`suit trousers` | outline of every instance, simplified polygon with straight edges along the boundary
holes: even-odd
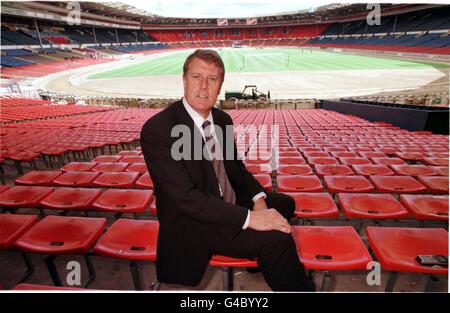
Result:
[[[295,243],[292,235],[278,231],[258,231],[248,228],[241,231],[231,239],[218,233],[214,233],[210,238],[209,243],[212,253],[222,255],[238,258],[256,259],[259,267],[266,281],[273,291],[315,291],[314,283],[307,276],[303,265],[300,261],[298,257]],[[287,195],[273,192],[266,192],[267,196],[265,200],[268,208],[274,208],[289,221],[292,217],[295,209],[295,202],[293,198]],[[252,206],[252,203],[246,206]]]

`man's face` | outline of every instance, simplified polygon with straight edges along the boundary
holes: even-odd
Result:
[[[219,94],[222,84],[220,71],[219,67],[212,63],[206,62],[195,57],[190,63],[186,74],[183,78],[184,88],[184,96],[193,109],[205,118],[207,117],[211,109],[214,105]]]

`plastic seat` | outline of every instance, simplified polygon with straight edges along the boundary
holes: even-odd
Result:
[[[120,151],[118,154],[118,155],[123,157],[128,156],[140,156],[141,154],[141,152],[139,151],[127,151],[123,150],[125,151]]]
[[[0,250],[7,250],[11,248],[14,244],[16,240],[20,237],[34,225],[38,220],[37,215],[6,214],[0,214]]]
[[[355,172],[359,175],[367,176],[376,175],[392,175],[395,173],[390,168],[384,165],[376,164],[370,164],[366,165],[354,165],[352,166]]]
[[[98,164],[94,162],[72,162],[62,167],[61,170],[65,172],[72,171],[84,172],[88,172]]]
[[[134,285],[136,290],[142,290],[143,286],[140,277],[137,261],[155,261],[157,256],[157,242],[159,227],[158,221],[144,220],[139,220],[119,219],[114,223],[100,239],[94,248],[94,254],[102,256],[116,258],[130,261],[130,270]]]
[[[210,266],[223,267],[257,267],[257,261],[255,260],[236,258],[220,255],[213,255],[209,263]]]
[[[339,176],[324,176],[324,182],[327,187],[328,191],[332,193],[345,192],[371,192],[374,188],[370,182],[363,176],[358,175],[348,176]]]
[[[417,161],[424,160],[422,159],[426,156],[423,153],[419,152],[396,152],[395,155],[404,160],[409,161]]]
[[[277,176],[277,190],[281,192],[319,192],[323,191],[323,187],[318,177],[313,175],[292,175],[288,176]]]
[[[309,164],[314,165],[335,165],[339,164],[338,159],[331,157],[317,157],[315,158],[309,158],[307,159]]]
[[[16,185],[21,185],[48,186],[52,185],[52,181],[56,178],[62,174],[62,172],[58,171],[33,171],[29,172],[23,176],[16,179],[15,182]]]
[[[125,156],[119,161],[122,163],[145,163],[144,157],[142,156]]]
[[[112,189],[108,189],[99,196],[92,205],[93,209],[100,211],[106,212],[129,213],[143,213],[151,201],[153,197],[153,190],[128,190]]]
[[[71,171],[67,171],[53,180],[53,185],[61,186],[74,187],[86,187],[91,186],[96,177],[101,174],[98,172],[83,172]]]
[[[246,168],[250,173],[255,174],[269,174],[269,176],[272,172],[272,169],[270,165],[271,164],[248,164],[250,165],[246,165]]]
[[[395,171],[397,175],[414,176],[424,175],[429,176],[437,175],[438,173],[436,172],[431,168],[427,166],[423,165],[411,165],[407,164],[409,165],[391,165],[390,167]]]
[[[373,261],[363,242],[352,226],[292,226],[292,234],[297,244],[297,251],[301,260],[306,268],[310,270],[365,270],[368,262]]]
[[[372,164],[372,163],[369,159],[361,157],[356,157],[352,158],[339,158],[339,160],[342,164],[349,165],[365,165]]]
[[[294,216],[300,218],[335,218],[339,216],[339,211],[334,200],[329,193],[293,193],[287,192],[287,194],[294,198],[296,205]]]
[[[448,177],[449,175],[449,167],[447,166],[430,166],[439,176],[443,176]]]
[[[277,175],[312,175],[313,173],[311,169],[308,165],[279,165],[277,168]]]
[[[425,191],[426,187],[422,185],[422,184],[412,177],[408,176],[382,176],[374,175],[369,177],[378,192],[397,193],[416,193]]]
[[[257,175],[253,175],[256,180],[261,184],[263,188],[270,191],[271,189],[272,191],[272,179],[270,175],[264,174],[259,174]]]
[[[56,286],[46,285],[28,284],[22,283],[17,285],[11,290],[18,291],[85,291],[87,290],[82,288],[66,287]]]
[[[322,151],[313,151],[311,152],[304,152],[303,154],[306,158],[319,157],[330,157],[330,154],[328,152]]]
[[[406,162],[399,158],[391,157],[393,158],[371,158],[374,164],[379,164],[387,166],[392,165],[402,165],[406,164]]]
[[[449,208],[449,196],[425,195],[400,195],[399,199],[403,205],[415,219],[420,220],[448,220]]]
[[[426,163],[430,165],[439,166],[449,166],[449,159],[447,158],[428,157],[427,157],[426,157],[422,160]]]
[[[151,189],[155,188],[154,187],[153,182],[149,173],[150,172],[145,172],[147,173],[142,174],[136,182],[135,185],[136,188]]]
[[[346,217],[351,218],[366,218],[371,219],[375,218],[386,219],[403,219],[408,217],[408,212],[391,194],[371,194],[349,193],[339,193],[338,197],[340,205]]]
[[[50,215],[41,220],[31,228],[20,238],[15,243],[16,248],[31,253],[58,254],[86,254],[90,248],[101,234],[107,222],[105,218],[68,217]]]
[[[148,170],[146,163],[132,163],[126,168],[125,172],[137,172],[142,174],[143,173],[147,172]]]
[[[12,186],[7,190],[1,193],[0,194],[0,206],[10,208],[32,208],[37,207],[40,201],[54,190],[50,187],[38,186]]]
[[[7,185],[0,185],[0,193],[7,190],[8,188],[9,190],[9,186]]]
[[[346,175],[346,176],[355,174],[353,170],[347,165],[339,165],[341,164],[333,165],[324,165],[316,164],[318,165],[314,165],[314,167],[316,171],[318,176],[322,176],[341,175]]]
[[[55,188],[54,192],[53,192],[40,201],[40,206],[47,209],[62,210],[87,210],[91,209],[93,203],[101,193],[103,191],[100,189],[86,188],[73,188],[61,187]]]
[[[105,172],[98,176],[92,183],[93,186],[108,188],[133,188],[136,181],[138,179],[139,173],[133,172]]]
[[[448,194],[449,192],[449,181],[448,177],[436,176],[421,176],[423,175],[419,176],[418,177],[419,182],[423,184],[431,193],[443,193]]]
[[[91,169],[91,171],[96,172],[123,172],[128,167],[129,163],[117,162],[113,163],[98,163],[95,167]]]
[[[334,151],[330,153],[332,154],[331,155],[336,158],[347,157],[358,157],[358,154],[356,152],[340,151]]]
[[[424,228],[368,227],[366,230],[368,240],[371,247],[382,267],[386,270],[396,272],[410,272],[434,274],[447,274],[449,268],[425,266],[420,264],[415,258],[420,255],[441,255],[448,256],[448,233],[445,229],[439,228]]]
[[[269,166],[271,162],[271,158],[247,158],[243,160],[245,166],[253,164],[269,164]]]
[[[112,163],[119,162],[122,158],[122,156],[118,155],[100,155],[93,159],[94,162],[99,163]]]
[[[364,158],[375,158],[373,157],[380,158],[384,158],[388,156],[385,153],[381,152],[368,152],[362,151],[357,153]]]
[[[304,159],[301,157],[281,157],[278,159],[278,163],[281,165],[288,165],[297,164],[299,165],[304,164],[306,163]]]
[[[159,224],[157,221],[147,220],[118,219],[106,232],[100,239],[94,248],[94,253],[98,255],[128,260],[135,260],[156,261],[156,252]]]

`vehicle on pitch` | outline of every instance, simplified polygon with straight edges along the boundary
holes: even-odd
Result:
[[[242,92],[238,91],[225,91],[225,100],[231,100],[235,99],[242,100],[270,100],[270,91],[269,91],[265,94],[257,90],[257,86],[255,85],[246,85],[243,91]]]

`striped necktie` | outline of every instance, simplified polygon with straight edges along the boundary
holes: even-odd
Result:
[[[236,196],[234,191],[227,177],[224,165],[223,156],[222,152],[220,147],[211,133],[211,123],[207,119],[202,125],[205,141],[216,176],[217,180],[218,180],[220,193],[224,200],[230,203],[235,204],[236,200]],[[222,159],[216,159],[214,155],[222,155]]]

